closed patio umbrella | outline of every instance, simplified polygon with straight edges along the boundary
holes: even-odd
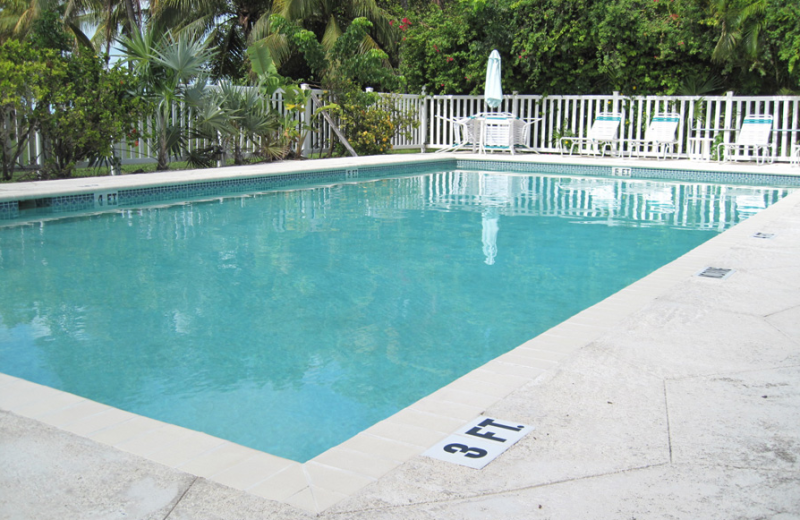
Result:
[[[498,50],[493,50],[490,55],[488,60],[485,90],[485,101],[488,106],[492,108],[498,108],[502,102],[503,96],[501,82],[501,58]]]

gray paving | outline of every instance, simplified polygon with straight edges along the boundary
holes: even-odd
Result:
[[[514,418],[537,429],[481,471],[418,456],[317,516],[328,519],[775,519],[800,519],[800,191],[747,222],[750,229],[776,234],[772,240],[755,239],[742,231],[711,249],[713,266],[736,269],[732,276],[722,281],[689,276],[670,286],[595,341],[578,350],[564,362],[487,410],[486,415]],[[120,518],[175,519],[311,518],[309,513],[190,475],[23,417],[0,410],[0,519]]]

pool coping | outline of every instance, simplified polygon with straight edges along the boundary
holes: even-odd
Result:
[[[0,408],[209,480],[265,498],[288,504],[312,513],[319,513],[350,496],[426,450],[515,391],[537,380],[582,348],[609,331],[621,321],[688,277],[693,276],[721,251],[759,230],[763,222],[773,219],[798,203],[800,192],[796,192],[602,301],[480,367],[304,464],[283,459],[198,432],[143,417],[4,374],[0,374]],[[782,175],[798,175],[786,166],[756,167],[740,165],[743,171],[757,170]],[[544,157],[516,157],[490,156],[491,160],[541,162]],[[702,163],[693,167],[705,172],[714,164]],[[404,162],[419,162],[418,157],[403,157]],[[466,156],[459,154],[458,158],[487,159],[483,156]],[[46,191],[29,190],[35,197]],[[647,167],[660,167],[661,163],[651,164],[648,160]],[[564,158],[556,157],[552,164],[563,162]],[[115,183],[125,177],[109,178]],[[351,162],[337,161],[338,167]]]
[[[535,173],[564,173],[615,176],[629,176],[634,171],[637,178],[653,177],[658,179],[683,178],[688,173],[707,176],[711,182],[725,182],[725,178],[715,178],[727,174],[761,183],[763,177],[778,176],[800,183],[800,169],[788,164],[759,165],[752,163],[725,163],[680,160],[660,161],[641,159],[602,158],[549,155],[496,155],[448,153],[440,154],[429,153],[326,159],[307,161],[291,161],[212,169],[168,171],[145,174],[130,174],[119,176],[92,177],[13,183],[0,183],[0,205],[43,198],[52,198],[164,187],[200,185],[228,180],[263,179],[313,172],[328,173],[338,172],[340,176],[335,182],[348,181],[350,172],[356,173],[352,180],[357,180],[359,170],[424,166],[439,162],[479,164],[488,170],[505,167],[509,164],[534,165],[542,170]],[[532,172],[531,168],[527,166],[519,172]],[[582,169],[578,172],[568,171],[575,167]],[[242,193],[253,189],[242,187]],[[236,194],[225,192],[223,196],[231,196]]]

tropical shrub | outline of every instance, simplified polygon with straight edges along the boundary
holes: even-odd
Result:
[[[113,144],[124,139],[139,117],[139,102],[131,93],[131,77],[127,71],[119,67],[107,69],[104,60],[85,47],[73,51],[55,12],[46,12],[37,19],[29,36],[31,43],[8,41],[3,43],[0,58],[3,125],[3,178],[7,180],[33,130],[38,130],[42,137],[43,151],[39,173],[39,178],[61,178],[71,176],[78,161],[102,159],[113,162]]]
[[[407,81],[410,92],[421,92],[423,87],[428,94],[477,94],[483,92],[487,59],[493,49],[497,49],[505,59],[511,54],[512,33],[508,24],[510,13],[505,1],[474,5],[463,1],[443,8],[431,4],[418,16],[403,17],[397,21],[401,33],[400,70]],[[520,82],[514,76],[514,71],[504,63],[504,89],[515,90]]]
[[[390,113],[377,105],[377,95],[363,93],[356,89],[352,89],[346,92],[339,92],[337,96],[339,101],[334,110],[334,114],[338,117],[340,128],[344,133],[353,149],[360,155],[371,155],[387,153],[391,148],[390,138],[394,135],[395,127]],[[339,145],[339,152],[343,153],[343,147]]]
[[[414,114],[408,114],[394,108],[395,104],[391,101],[385,102],[376,94],[362,91],[366,85],[390,91],[399,87],[405,81],[384,64],[388,56],[382,51],[374,49],[363,53],[357,51],[372,23],[364,18],[354,19],[345,33],[338,38],[330,50],[325,49],[312,32],[301,29],[274,15],[274,23],[302,52],[310,68],[322,77],[322,85],[326,92],[326,99],[335,115],[339,118],[340,128],[357,154],[367,155],[387,152],[391,147],[391,138],[399,131],[407,131],[419,124]],[[342,145],[333,145],[331,151],[337,148],[341,153]]]
[[[211,165],[222,153],[217,137],[217,132],[225,131],[229,114],[219,103],[219,99],[207,85],[206,69],[215,53],[209,49],[209,42],[187,32],[177,36],[152,29],[141,34],[137,33],[120,40],[126,63],[130,64],[138,81],[138,91],[153,118],[152,138],[156,147],[157,170],[168,170],[170,158],[187,157],[190,164],[203,167]],[[211,145],[200,149],[189,147],[192,139],[199,141],[212,141]],[[191,118],[193,125],[184,124]]]
[[[789,93],[800,88],[800,4],[792,0],[711,0],[703,3],[692,0],[443,0],[435,5],[429,2],[412,9],[393,7],[400,29],[400,67],[412,91],[439,94],[482,93],[488,54],[496,48],[503,58],[503,90],[545,94],[597,94],[617,90],[627,94],[704,94],[729,90],[750,94]]]
[[[2,180],[10,180],[36,126],[34,115],[37,102],[45,92],[44,78],[48,76],[65,77],[64,64],[57,60],[55,51],[36,51],[28,44],[10,40],[0,45],[0,157],[2,161]]]
[[[705,78],[721,71],[708,60],[714,44],[713,32],[700,23],[704,16],[702,6],[696,2],[684,0],[579,0],[572,2],[561,0],[520,0],[512,8],[515,32],[512,65],[524,80],[522,88],[525,92],[582,94],[607,93],[615,90],[630,94],[675,94],[689,78]]]
[[[70,177],[79,161],[88,160],[114,162],[112,145],[125,139],[140,118],[139,101],[132,95],[133,83],[129,72],[120,67],[105,69],[104,60],[88,52],[76,52],[61,58],[65,63],[65,75],[48,74],[44,79],[45,90],[34,113],[44,144],[44,163],[41,172],[41,178],[57,178]]]
[[[218,96],[218,104],[227,112],[227,124],[217,133],[220,137],[220,145],[223,150],[233,152],[234,164],[239,165],[246,163],[243,147],[246,142],[260,144],[268,136],[280,131],[280,122],[277,112],[272,110],[268,101],[269,97],[264,97],[257,87],[245,87],[234,85],[229,82],[220,82]]]

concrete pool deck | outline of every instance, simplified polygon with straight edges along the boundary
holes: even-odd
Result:
[[[333,519],[604,518],[800,518],[800,190],[612,296],[302,466],[201,434],[189,443],[189,432],[0,374],[0,518],[329,518]],[[480,471],[421,456],[428,448],[480,414],[535,426],[535,430]],[[621,166],[632,165],[800,175],[798,167],[677,162],[620,161]],[[735,269],[727,279],[711,279],[694,276],[706,266]],[[18,187],[0,186],[0,198],[14,188],[39,197],[47,182]],[[585,159],[533,156],[513,160],[586,164]],[[97,179],[98,183],[120,183],[122,177]],[[754,237],[755,232],[775,235],[768,239]],[[300,163],[304,168],[317,167],[317,161]],[[145,182],[135,176],[125,182]]]

